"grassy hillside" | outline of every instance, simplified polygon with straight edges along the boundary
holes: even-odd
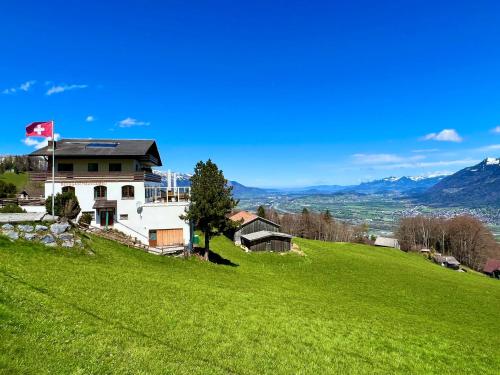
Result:
[[[1,180],[7,183],[12,183],[16,186],[18,191],[20,191],[26,186],[28,179],[28,177],[26,173],[22,173],[18,174],[9,172],[5,172],[7,173],[0,174],[0,180]]]
[[[187,260],[154,256],[98,239],[90,240],[95,256],[25,243],[19,245],[0,238],[0,369],[7,373],[183,373],[187,374],[230,373],[440,373],[496,373],[500,365],[500,283],[482,276],[453,272],[430,263],[419,257],[392,250],[349,244],[331,244],[297,239],[306,255],[258,253],[247,254],[236,248],[225,238],[216,238],[212,246],[230,265],[217,265],[193,259]]]

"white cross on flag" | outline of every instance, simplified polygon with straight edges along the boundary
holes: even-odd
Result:
[[[34,122],[30,124],[26,127],[26,136],[29,137],[52,137],[53,128],[53,124],[50,120],[46,122]]]

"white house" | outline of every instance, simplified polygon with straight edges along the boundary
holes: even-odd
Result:
[[[168,186],[162,187],[161,176],[154,174],[151,168],[163,166],[155,140],[75,139],[64,139],[56,142],[55,149],[55,193],[73,190],[79,201],[82,213],[89,213],[92,217],[92,226],[113,228],[138,239],[143,243],[156,247],[168,247],[187,246],[190,240],[190,225],[180,218],[189,204],[189,188],[179,188],[169,179]],[[43,156],[48,160],[47,172],[30,174],[32,180],[45,182],[45,198],[52,196],[52,142],[48,146],[33,152],[31,156]]]

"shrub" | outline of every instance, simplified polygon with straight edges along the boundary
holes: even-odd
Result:
[[[76,218],[81,211],[78,200],[74,193],[70,191],[70,192],[59,193],[55,196],[54,207],[55,215],[61,217],[71,220]],[[46,201],[46,209],[48,213],[52,213],[52,196],[49,196]]]
[[[10,203],[12,204],[8,204],[2,208],[0,208],[0,213],[25,213],[26,211],[16,204]]]
[[[12,183],[7,183],[1,180],[0,181],[0,198],[6,198],[15,196],[17,190],[15,185]]]
[[[83,213],[79,219],[78,223],[83,226],[89,226],[91,223],[92,219],[92,215],[88,213]]]

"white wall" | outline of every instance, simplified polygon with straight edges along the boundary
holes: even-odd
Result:
[[[45,205],[41,206],[34,206],[24,205],[20,207],[22,208],[28,213],[46,213],[46,210]]]
[[[136,238],[147,245],[149,241],[149,230],[182,228],[184,235],[184,244],[186,245],[190,242],[189,224],[179,218],[184,212],[189,203],[185,202],[153,203],[149,203],[145,204],[145,186],[155,186],[160,187],[160,183],[146,182],[106,182],[98,183],[76,182],[66,182],[64,183],[55,183],[55,194],[61,193],[64,186],[71,186],[75,188],[75,193],[78,199],[82,212],[95,212],[95,220],[90,224],[98,227],[100,223],[96,212],[98,211],[92,208],[95,202],[94,197],[94,187],[100,185],[107,187],[107,200],[117,200],[117,211],[114,220],[115,223],[114,228],[121,231],[126,234]],[[134,199],[122,199],[122,186],[129,185],[134,186]],[[45,196],[46,198],[52,195],[52,183],[49,182],[45,184]],[[128,214],[128,220],[120,220],[121,214]],[[142,207],[142,212],[138,211],[138,207]]]

